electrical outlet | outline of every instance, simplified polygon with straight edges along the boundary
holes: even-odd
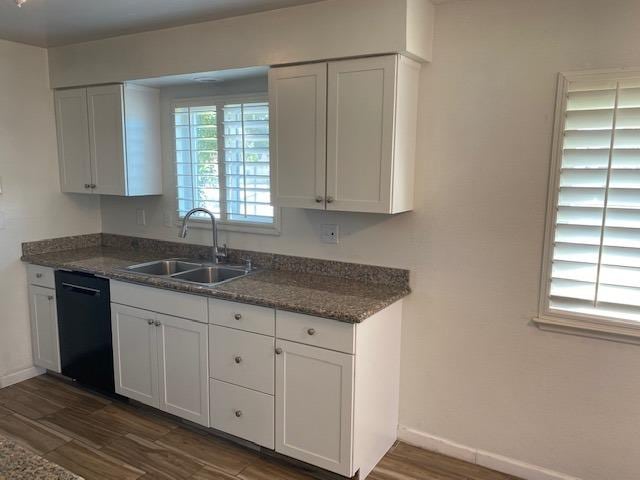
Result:
[[[337,244],[339,240],[339,226],[336,224],[322,224],[321,227],[321,236],[322,242],[330,244]]]
[[[136,209],[136,221],[137,225],[144,226],[146,225],[146,213],[144,209]]]

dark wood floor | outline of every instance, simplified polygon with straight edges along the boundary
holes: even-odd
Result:
[[[29,449],[89,480],[178,479],[211,480],[304,480],[313,478],[302,470],[188,426],[176,419],[150,410],[94,395],[51,376],[45,375],[0,390],[0,434],[14,440]],[[373,480],[518,480],[514,477],[400,443],[389,452],[369,478]]]

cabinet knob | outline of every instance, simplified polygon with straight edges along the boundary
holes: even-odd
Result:
[[[307,331],[308,335],[315,335],[316,332],[314,328],[309,328]]]
[[[161,322],[156,320],[154,323],[155,326],[157,327],[161,325]]]
[[[315,199],[316,203],[321,203],[323,201],[323,197],[321,196],[317,196]]]
[[[43,274],[41,273],[36,273],[36,278],[42,278]]]
[[[91,184],[84,184],[84,188],[87,189],[91,188]]]
[[[91,183],[90,188],[94,189],[98,186],[96,184],[92,184]]]
[[[154,324],[154,320],[152,319],[148,319],[147,321],[148,325],[152,325]]]
[[[240,364],[242,361],[242,357],[240,356],[235,356],[234,360],[236,364]]]
[[[278,355],[282,354],[283,351],[282,348],[278,347],[275,349],[275,353]]]
[[[243,316],[239,313],[235,313],[234,315],[234,319],[236,320],[240,320],[242,317]]]
[[[326,203],[333,203],[334,199],[333,197],[329,196],[328,196],[326,201],[328,202]]]
[[[244,413],[240,410],[235,410],[234,413],[236,417],[240,418],[242,415]]]
[[[50,295],[47,297],[49,301],[51,301],[55,298],[54,297]]]

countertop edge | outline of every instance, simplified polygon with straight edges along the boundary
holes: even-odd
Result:
[[[270,308],[324,318],[346,323],[357,324],[376,314],[387,307],[409,295],[411,291],[410,287],[399,290],[385,299],[373,303],[371,309],[359,315],[336,312],[319,311],[312,308],[298,307],[293,309],[278,303],[266,301],[235,293],[215,290],[216,287],[199,286],[152,276],[146,276],[117,271],[107,272],[62,264],[61,263],[23,255],[21,261],[29,264],[62,270],[82,272],[113,280],[170,291],[231,301]],[[171,285],[155,283],[149,280],[161,280]]]

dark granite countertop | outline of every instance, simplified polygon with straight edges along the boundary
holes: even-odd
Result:
[[[408,284],[399,283],[385,284],[364,282],[342,277],[280,269],[259,269],[249,275],[212,287],[182,282],[165,277],[135,274],[124,270],[127,266],[138,263],[169,258],[164,251],[142,250],[104,246],[95,246],[45,253],[27,253],[22,257],[23,261],[42,266],[86,272],[113,279],[171,290],[252,304],[312,315],[350,323],[360,322],[410,293]]]
[[[0,479],[25,480],[82,480],[82,478],[55,464],[23,448],[12,441],[0,436]]]

